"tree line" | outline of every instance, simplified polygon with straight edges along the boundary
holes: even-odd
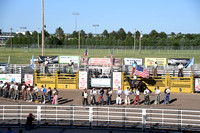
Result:
[[[152,30],[149,34],[144,34],[141,36],[139,31],[134,32],[136,33],[131,33],[130,31],[126,33],[124,29],[122,28],[121,28],[117,31],[113,31],[109,33],[107,30],[104,30],[103,33],[99,34],[94,34],[90,33],[86,34],[84,30],[81,30],[80,33],[81,45],[88,45],[115,46],[133,46],[135,41],[136,46],[138,46],[140,37],[142,37],[141,42],[143,47],[144,46],[200,46],[200,34],[184,34],[180,33],[176,34],[172,31],[171,34],[167,34],[163,32],[158,33],[156,30]],[[71,34],[68,35],[64,33],[64,30],[60,27],[58,27],[55,32],[54,34],[49,34],[45,29],[45,47],[63,46],[66,45],[78,45],[79,33],[80,32],[75,31]],[[24,36],[22,33],[16,34],[15,34],[13,39],[12,37],[12,42],[13,46],[18,47],[28,46],[29,47],[37,46],[39,39],[39,44],[41,44],[41,34],[36,31],[34,31],[31,35],[29,31],[26,31]],[[10,39],[6,42],[6,46],[9,47],[11,43],[11,39]]]

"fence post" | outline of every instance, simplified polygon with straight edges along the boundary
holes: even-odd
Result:
[[[124,89],[124,72],[122,72],[122,87],[121,87],[123,91]]]
[[[34,84],[37,84],[37,71],[35,69],[34,74]]]
[[[55,76],[55,86],[58,90],[58,71],[56,71]]]
[[[90,128],[93,128],[93,107],[89,107],[89,116]]]
[[[145,131],[146,127],[146,109],[142,109],[142,131]]]
[[[38,127],[40,125],[41,121],[41,106],[39,106],[41,105],[37,106],[37,121]]]
[[[5,121],[5,106],[3,104],[3,121],[2,125],[4,126],[5,122],[4,119]]]
[[[194,93],[194,76],[192,72],[190,79],[190,84],[191,92]]]

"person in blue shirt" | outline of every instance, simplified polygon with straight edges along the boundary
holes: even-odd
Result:
[[[119,85],[117,92],[116,90],[116,95],[117,93],[116,103],[117,105],[121,105],[122,103],[122,98],[121,97],[123,93],[122,89],[121,89]]]
[[[125,104],[130,105],[130,100],[129,95],[130,97],[131,92],[128,86],[124,93],[125,95]]]
[[[134,72],[135,72],[137,64],[138,63],[134,60],[133,64],[132,65],[133,69],[132,70],[132,76]]]

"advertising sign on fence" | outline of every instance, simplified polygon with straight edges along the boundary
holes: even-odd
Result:
[[[159,67],[159,64],[161,66],[165,66],[167,63],[166,58],[145,58],[145,65],[148,65],[146,66],[150,65],[154,65],[155,63],[156,61]]]
[[[79,71],[79,89],[83,89],[87,88],[87,72],[83,71]]]
[[[44,63],[45,61],[46,60],[47,60],[49,64],[59,63],[58,62],[58,56],[50,56],[52,57],[44,56],[39,56],[38,59],[39,64],[40,63]]]
[[[141,58],[124,58],[124,65],[132,65],[134,62],[135,60],[137,63],[137,65],[143,65],[143,59]]]
[[[184,66],[191,60],[188,58],[168,58],[168,65],[178,66],[180,63],[180,61],[183,65]]]
[[[196,92],[200,92],[200,78],[195,78],[195,90]]]
[[[120,89],[121,87],[121,75],[122,77],[121,72],[113,72],[113,90],[117,90],[120,85]]]
[[[110,58],[90,58],[88,64],[91,65],[112,65],[111,62]]]
[[[79,64],[79,56],[59,56],[59,63],[70,63],[70,60],[73,60],[71,61],[75,63],[73,64]]]
[[[33,86],[33,74],[25,74],[24,77],[26,85],[27,84],[31,84],[29,85]]]
[[[10,81],[21,83],[21,74],[0,74],[0,81],[3,81],[4,83],[7,82],[12,82]]]
[[[91,87],[111,87],[111,78],[91,78]]]

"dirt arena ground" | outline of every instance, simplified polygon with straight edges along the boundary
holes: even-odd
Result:
[[[107,106],[121,106],[135,108],[133,107],[146,108],[162,108],[181,109],[185,109],[200,110],[200,104],[199,102],[200,98],[200,94],[198,93],[189,94],[187,93],[171,93],[170,98],[170,103],[169,105],[165,105],[164,102],[164,93],[161,94],[161,98],[160,99],[161,103],[160,105],[156,105],[154,104],[155,94],[153,93],[150,94],[150,97],[151,105],[144,105],[144,96],[142,92],[140,95],[140,104],[138,105],[133,105],[134,96],[132,93],[130,97],[131,101],[131,105],[127,105],[123,104],[121,105],[117,105],[115,104],[116,92],[114,91],[112,96],[113,104]],[[59,96],[58,94],[59,100],[59,105],[75,105],[82,106],[82,95],[83,90],[72,90],[60,89],[62,90],[58,90],[59,92]],[[28,102],[21,100],[8,100],[10,99],[0,97],[0,104],[37,104],[33,102]],[[104,93],[104,101],[106,101],[106,96]],[[89,95],[88,101],[90,104],[90,97]],[[96,99],[98,102],[98,96],[97,94]],[[122,98],[124,99],[124,94]],[[102,106],[106,106],[108,105],[104,105]],[[99,106],[101,105],[96,105]]]

